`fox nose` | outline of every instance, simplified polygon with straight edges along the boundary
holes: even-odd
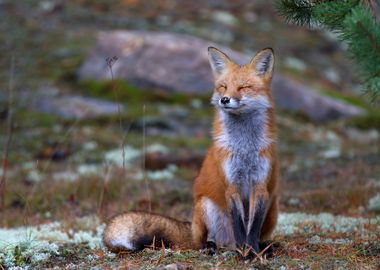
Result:
[[[225,96],[221,98],[221,103],[225,105],[229,103],[230,102],[230,98],[226,96]]]

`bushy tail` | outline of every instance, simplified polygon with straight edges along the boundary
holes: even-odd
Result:
[[[107,225],[104,232],[103,239],[104,244],[112,251],[116,252],[125,250],[134,251],[138,251],[152,245],[154,240],[159,248],[163,242],[167,248],[168,247],[185,249],[192,248],[191,223],[178,221],[174,219],[160,215],[143,212],[130,212],[114,217]]]

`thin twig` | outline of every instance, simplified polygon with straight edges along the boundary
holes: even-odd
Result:
[[[148,245],[147,247],[152,249],[155,250],[155,247],[156,237],[154,234],[152,243],[149,247]]]
[[[146,155],[146,125],[145,118],[146,110],[146,106],[144,103],[143,108],[143,147],[142,151],[143,153],[142,160],[142,164],[143,176],[147,193],[149,202],[149,212],[151,212],[151,194],[147,177],[146,166],[146,161],[145,163]]]
[[[163,240],[161,240],[161,254],[159,258],[156,262],[155,265],[157,266],[161,263],[165,256],[165,246]]]
[[[112,68],[114,64],[118,59],[116,56],[111,57],[113,58],[108,58],[106,59],[107,65],[110,71],[111,76],[112,90],[115,100],[115,102],[117,102],[118,115],[119,119],[119,125],[121,132],[123,132],[122,123],[121,110],[118,96],[116,84],[114,78],[113,70]],[[126,166],[125,159],[125,147],[124,140],[121,141],[122,151],[123,169],[125,169],[125,164]]]
[[[101,216],[103,208],[104,196],[106,192],[107,185],[109,181],[110,177],[110,170],[109,166],[106,165],[104,169],[105,171],[104,176],[105,174],[104,179],[100,179],[101,182],[102,180],[102,186],[99,200],[97,208],[97,212],[98,216]]]
[[[275,243],[273,242],[272,242],[259,253],[257,254],[255,251],[254,253],[258,259],[259,259],[262,264],[266,259],[265,252]],[[264,258],[263,256],[264,254]]]
[[[8,161],[9,152],[12,136],[12,116],[13,94],[13,82],[15,62],[14,56],[12,56],[11,59],[10,71],[10,75],[8,89],[8,104],[7,113],[8,111],[7,120],[7,137],[5,143],[3,155],[2,168],[2,175],[0,181],[0,198],[1,196],[0,205],[0,211],[4,210],[5,204],[5,196],[7,175]]]

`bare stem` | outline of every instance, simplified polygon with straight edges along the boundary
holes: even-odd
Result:
[[[111,171],[108,165],[106,165],[104,169],[104,179],[100,179],[101,182],[102,180],[102,188],[101,188],[99,201],[97,207],[97,212],[98,216],[102,216],[103,209],[104,205],[104,197],[106,192],[108,181],[109,183],[110,175],[110,171]]]
[[[149,185],[147,177],[145,160],[146,158],[146,127],[145,118],[146,110],[146,106],[144,103],[143,108],[143,146],[142,153],[143,151],[142,162],[142,167],[144,180],[147,193],[149,202],[149,212],[151,212],[151,194]]]
[[[7,125],[7,129],[6,134],[7,137],[5,143],[3,155],[2,166],[2,175],[0,181],[0,198],[1,196],[0,205],[0,211],[4,210],[5,204],[5,196],[7,175],[8,161],[9,152],[12,136],[12,116],[13,94],[13,82],[15,62],[14,56],[12,56],[11,59],[10,72],[10,76],[8,88],[8,92]]]
[[[114,78],[113,70],[112,68],[113,64],[119,59],[115,56],[111,57],[113,58],[108,58],[106,59],[107,65],[110,71],[111,77],[112,87],[112,91],[114,95],[115,100],[117,103],[118,114],[119,120],[119,126],[122,133],[123,131],[122,125],[121,110],[118,95],[116,84]],[[123,138],[121,142],[122,150],[122,155],[123,165],[123,169],[125,169],[125,143]]]

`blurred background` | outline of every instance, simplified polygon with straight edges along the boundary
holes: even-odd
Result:
[[[316,214],[325,212],[337,215],[370,218],[380,211],[380,160],[379,149],[380,111],[362,92],[354,65],[347,57],[345,44],[338,41],[336,35],[328,31],[288,25],[278,14],[272,1],[227,1],[217,0],[190,1],[88,0],[13,1],[1,0],[0,5],[0,146],[4,166],[0,170],[0,175],[6,174],[5,200],[0,219],[0,227],[34,225],[56,221],[71,222],[82,216],[95,215],[102,221],[118,213],[129,210],[144,210],[162,213],[185,220],[190,220],[192,208],[191,185],[209,145],[213,110],[209,101],[212,91],[212,79],[207,60],[207,47],[213,45],[224,50],[239,62],[248,61],[260,48],[273,47],[276,59],[273,92],[276,100],[282,185],[281,212]],[[12,119],[12,131],[9,132],[9,114]]]

